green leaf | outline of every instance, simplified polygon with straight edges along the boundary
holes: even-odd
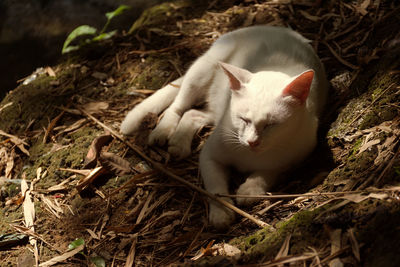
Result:
[[[69,47],[63,48],[62,53],[63,54],[68,53],[72,51],[78,50],[81,46],[67,46]]]
[[[120,15],[121,14],[125,11],[131,8],[130,6],[124,5],[120,5],[117,9],[111,12],[106,13],[105,16],[106,16],[108,20],[110,20],[116,16]]]
[[[105,40],[110,38],[117,33],[117,30],[115,30],[113,31],[105,33],[102,33],[96,36],[91,40],[95,41],[98,41]]]
[[[98,256],[93,256],[95,257],[90,257],[90,261],[95,264],[96,267],[104,267],[106,266],[105,261],[104,259]]]
[[[75,29],[69,34],[64,43],[62,51],[62,54],[68,53],[68,52],[76,50],[80,48],[80,46],[69,46],[70,43],[78,37],[84,35],[92,35],[96,34],[97,30],[97,29],[88,25],[81,25]]]
[[[85,244],[85,242],[83,238],[78,238],[76,239],[68,245],[68,250],[72,250],[80,246]]]

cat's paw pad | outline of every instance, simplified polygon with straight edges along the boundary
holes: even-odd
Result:
[[[190,147],[189,148],[175,145],[169,145],[168,149],[168,153],[174,158],[177,159],[181,159],[185,158],[189,156],[191,152]]]
[[[162,146],[167,143],[167,142],[169,138],[174,132],[178,124],[180,117],[180,116],[173,112],[165,112],[164,116],[156,127],[151,133],[149,136],[149,142],[148,140],[149,145],[152,145],[157,144],[161,146]]]
[[[255,184],[246,182],[240,186],[237,191],[237,195],[264,195],[265,193],[264,189],[263,188],[259,186],[255,186]],[[251,198],[237,197],[236,200],[237,204],[243,206],[247,206],[251,205],[255,203],[260,200],[257,198]]]
[[[156,127],[150,134],[149,137],[149,142],[148,140],[149,145],[158,145],[162,146],[166,144],[168,140],[169,136],[171,136],[175,129],[176,125],[174,124],[165,123],[165,121],[161,121]]]
[[[182,159],[188,157],[191,153],[191,143],[187,142],[184,137],[183,139],[174,138],[177,136],[173,135],[169,141],[168,147],[168,151],[171,156],[176,159]]]
[[[150,145],[154,145],[156,144],[162,146],[167,143],[168,138],[170,130],[166,129],[161,129],[158,127],[157,127],[150,133],[148,143]]]
[[[221,230],[225,230],[234,222],[235,218],[235,213],[231,210],[225,207],[223,207],[218,204],[210,204],[209,217],[209,221],[212,226],[217,229]]]

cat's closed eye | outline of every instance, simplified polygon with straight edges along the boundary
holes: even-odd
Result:
[[[247,125],[251,123],[251,120],[243,117],[239,117],[240,121],[241,120]]]

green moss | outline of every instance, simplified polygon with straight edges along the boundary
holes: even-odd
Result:
[[[33,165],[25,169],[28,178],[36,177],[36,171],[39,167],[43,167],[48,173],[47,177],[39,181],[38,186],[45,188],[58,183],[62,181],[68,174],[59,170],[61,168],[73,168],[80,169],[89,147],[92,141],[97,135],[98,131],[88,127],[85,127],[71,134],[72,145],[54,152],[49,152],[53,144],[43,144],[40,138],[30,149],[31,157],[30,159]]]
[[[359,126],[360,130],[366,129],[372,127],[381,123],[384,121],[391,120],[398,115],[398,111],[396,107],[387,104],[392,103],[399,103],[400,97],[397,93],[397,87],[396,85],[399,81],[399,76],[393,74],[389,72],[379,72],[372,80],[368,88],[368,93],[372,102],[374,102],[373,106],[369,106],[365,113]]]
[[[276,225],[276,231],[268,227],[258,231],[251,235],[233,239],[230,243],[236,246],[244,252],[244,257],[249,261],[253,262],[260,258],[269,258],[276,254],[287,235],[291,235],[291,240],[293,240],[291,247],[291,254],[302,253],[307,246],[311,246],[318,247],[324,244],[324,240],[322,237],[323,232],[321,230],[322,226],[314,222],[315,217],[323,210],[322,208],[314,211],[302,211],[296,214],[290,219],[284,222],[281,222]]]
[[[353,125],[355,121],[356,116],[359,116],[360,111],[367,107],[369,102],[368,100],[368,96],[364,95],[360,97],[352,100],[341,110],[339,115],[335,122],[332,125],[327,135],[329,137],[333,137],[342,138],[350,131],[348,130],[353,130],[354,126]]]
[[[144,63],[142,63],[142,69],[141,73],[137,76],[133,82],[133,85],[139,87],[149,89],[158,89],[162,87],[166,82],[166,81],[170,75],[171,69],[171,65],[170,60],[173,60],[169,55],[165,55],[162,57],[159,56],[155,57],[151,56],[147,57]]]
[[[14,222],[22,218],[23,216],[22,208],[18,207],[16,211],[13,206],[12,209],[13,207],[13,212],[9,211],[10,207],[5,207],[7,208],[1,208],[0,211],[0,235],[3,234],[13,232],[15,231],[10,227],[10,223]]]
[[[358,138],[355,142],[352,149],[351,150],[349,157],[350,158],[354,158],[357,154],[358,153],[361,146],[363,142],[363,138]]]
[[[362,95],[350,100],[348,104],[342,109],[337,119],[333,124],[328,133],[328,137],[334,137],[341,138],[354,129],[354,127],[360,130],[367,129],[377,125],[385,121],[394,119],[398,114],[398,108],[394,105],[390,105],[390,103],[397,104],[400,100],[400,96],[397,92],[398,90],[396,85],[400,80],[400,76],[392,73],[392,72],[384,67],[381,68],[386,70],[380,71],[373,76],[368,86]]]
[[[389,73],[384,73],[380,74],[377,74],[373,80],[371,82],[368,91],[372,91],[372,92],[371,96],[373,101],[377,99],[377,97],[380,97],[386,88],[390,87],[390,86],[393,82],[393,75]]]
[[[54,78],[43,74],[28,85],[21,85],[9,93],[7,95],[0,104],[0,106],[4,106],[6,104],[11,103],[13,104],[1,112],[0,129],[9,133],[18,134],[26,130],[28,123],[33,122],[32,126],[35,129],[40,129],[48,125],[50,119],[60,112],[56,107],[65,105],[68,101],[67,100],[73,92],[69,92],[65,95],[60,95],[57,87],[53,87],[50,83],[56,79]],[[64,80],[72,75],[70,69],[58,74],[57,79],[60,83]]]
[[[170,20],[172,16],[177,16],[180,14],[176,11],[180,8],[185,7],[189,5],[189,1],[174,1],[173,3],[169,3],[169,2],[154,6],[145,10],[142,14],[134,23],[131,27],[128,33],[131,34],[135,32],[141,28],[145,26],[156,25],[162,25],[164,21]]]

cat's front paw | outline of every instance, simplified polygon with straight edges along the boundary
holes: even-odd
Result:
[[[166,111],[163,117],[159,123],[149,136],[149,142],[148,140],[149,145],[152,145],[157,144],[161,146],[162,146],[167,143],[167,142],[169,138],[174,132],[180,119],[180,116],[174,112],[170,111]]]
[[[154,145],[156,144],[162,146],[167,143],[168,137],[173,129],[170,129],[157,126],[154,130],[150,133],[148,143],[150,145]]]
[[[237,191],[237,195],[265,195],[264,184],[261,184],[263,183],[253,179],[249,180],[249,179],[239,187]],[[260,200],[257,198],[253,198],[237,197],[236,200],[237,204],[243,206],[249,206]]]
[[[209,210],[209,221],[211,225],[215,228],[219,230],[225,230],[234,222],[235,218],[235,214],[232,210],[222,206],[219,204],[210,203]],[[230,200],[229,201],[230,203],[234,203]]]
[[[191,152],[190,147],[184,147],[176,145],[169,145],[168,149],[168,153],[174,158],[178,160],[185,158],[189,156]]]
[[[125,135],[130,135],[137,131],[142,121],[145,116],[145,114],[139,110],[135,109],[132,109],[126,116],[120,126],[120,132]]]
[[[175,137],[178,137],[174,134],[169,141],[168,146],[168,152],[173,158],[178,159],[182,159],[188,157],[191,153],[191,144],[192,143],[188,142],[188,138],[183,138],[185,137],[179,138],[181,139]]]

